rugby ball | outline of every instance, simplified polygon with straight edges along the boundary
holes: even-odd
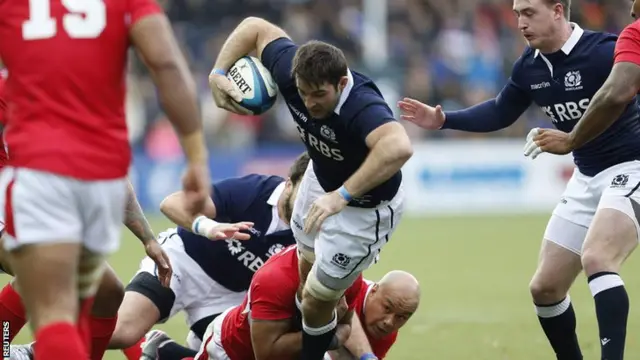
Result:
[[[259,59],[251,56],[244,56],[234,63],[227,73],[227,77],[232,83],[235,88],[242,96],[242,100],[239,104],[244,108],[250,111],[255,115],[262,114],[271,108],[276,101],[277,93],[277,87],[274,80],[269,72]]]

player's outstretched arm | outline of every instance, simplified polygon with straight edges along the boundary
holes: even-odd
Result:
[[[428,130],[449,129],[481,133],[497,131],[512,125],[527,109],[531,103],[531,99],[528,93],[514,80],[524,75],[521,69],[521,62],[519,59],[514,65],[511,77],[498,95],[494,98],[466,109],[455,111],[443,111],[440,106],[433,107],[410,98],[406,98],[397,103],[402,112],[401,119],[408,121]]]
[[[375,187],[387,180],[401,169],[401,168],[410,158],[413,154],[413,149],[409,138],[403,126],[395,120],[384,124],[378,127],[372,131],[366,136],[365,141],[370,151],[364,162],[356,172],[344,182],[344,186],[352,197],[358,197],[363,195]]]
[[[183,191],[179,191],[169,195],[161,202],[160,207],[161,212],[170,220],[177,225],[189,229],[196,218],[203,215],[211,219],[217,218],[216,208],[212,199],[210,198],[206,201],[203,209],[201,213],[195,215],[188,212],[186,208],[186,200]]]
[[[573,149],[579,148],[599,135],[611,126],[620,116],[631,101],[636,97],[640,83],[640,64],[629,62],[619,62],[614,65],[608,78],[599,91],[595,94],[582,118],[578,122],[569,135],[570,148]]]
[[[190,229],[197,234],[214,240],[232,238],[239,240],[250,240],[250,234],[241,233],[238,231],[250,229],[254,224],[250,222],[243,222],[232,224],[222,223],[218,223],[213,220],[217,215],[216,207],[212,199],[208,198],[205,202],[202,212],[195,215],[189,211],[187,204],[187,200],[184,192],[180,191],[167,196],[161,203],[160,208],[161,212],[169,219],[177,225],[186,229]]]
[[[205,163],[208,156],[202,133],[202,125],[199,112],[196,86],[186,61],[182,54],[173,34],[170,23],[164,14],[157,14],[148,16],[136,22],[130,30],[130,37],[142,60],[150,71],[153,80],[158,88],[160,101],[169,119],[176,129],[189,162],[196,162]]]

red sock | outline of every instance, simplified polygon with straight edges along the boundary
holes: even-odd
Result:
[[[80,300],[80,310],[78,318],[78,332],[88,354],[91,354],[91,344],[92,340],[91,331],[91,312],[94,298],[93,297],[89,298]]]
[[[117,317],[109,318],[103,318],[91,317],[90,321],[91,337],[91,360],[102,360],[107,349],[117,322]]]
[[[141,346],[144,341],[144,337],[137,342],[137,343],[130,347],[122,350],[123,353],[127,359],[128,360],[138,360],[141,358],[142,354],[142,350]]]
[[[12,342],[14,338],[26,324],[26,312],[20,296],[13,288],[10,283],[4,287],[0,293],[0,319],[4,321],[9,321],[9,337],[8,341]]]
[[[70,323],[58,322],[42,327],[36,332],[35,337],[34,353],[35,353],[34,359],[39,360],[58,360],[62,359],[69,360],[86,360],[87,356],[82,342],[77,329],[75,325]]]

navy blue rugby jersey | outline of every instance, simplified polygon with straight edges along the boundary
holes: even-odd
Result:
[[[190,229],[178,227],[178,233],[184,244],[186,253],[214,280],[229,290],[238,292],[247,290],[254,273],[273,255],[290,245],[295,244],[295,240],[289,226],[279,218],[277,207],[278,200],[284,189],[285,181],[282,177],[253,174],[242,177],[226,179],[212,184],[212,198],[216,208],[216,217],[214,221],[232,223],[246,221],[254,222],[254,228],[250,231],[251,239],[242,241],[232,239],[215,241],[192,233]]]
[[[528,47],[514,65],[512,74],[507,84],[496,98],[464,110],[447,112],[444,128],[478,132],[488,132],[507,127],[514,123],[532,102],[539,106],[550,119],[556,128],[565,132],[570,132],[586,111],[592,98],[606,80],[613,66],[614,52],[617,36],[612,34],[583,30],[576,24],[572,24],[574,29],[570,38],[559,51],[549,54],[544,54]],[[580,172],[588,176],[593,176],[605,169],[620,163],[640,159],[640,114],[637,98],[626,107],[623,114],[602,134],[582,147],[573,151],[574,161]]]
[[[368,134],[380,126],[395,120],[393,113],[374,82],[362,74],[349,70],[348,75],[349,80],[332,115],[325,119],[315,119],[310,116],[300,96],[291,72],[293,58],[298,47],[289,38],[281,38],[273,41],[264,48],[261,61],[272,75],[290,110],[291,114],[312,161],[316,175],[321,186],[327,193],[336,190],[361,166],[370,151],[365,141]],[[395,196],[401,183],[402,175],[400,170],[389,179],[366,194],[352,201],[348,206],[361,207],[375,207],[383,201],[389,201]]]

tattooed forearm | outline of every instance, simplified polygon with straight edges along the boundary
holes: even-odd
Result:
[[[146,243],[151,240],[155,239],[155,236],[148,221],[145,216],[141,208],[132,185],[128,180],[127,199],[125,213],[124,224],[138,239],[144,243]]]

